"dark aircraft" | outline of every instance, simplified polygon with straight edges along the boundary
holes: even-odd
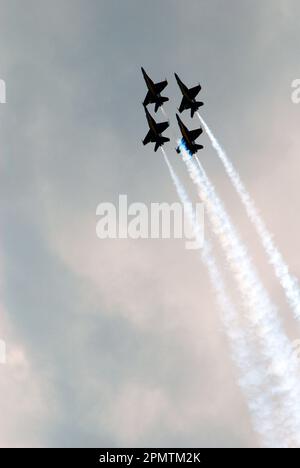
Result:
[[[203,102],[200,102],[196,101],[196,97],[200,91],[202,89],[201,88],[200,84],[194,87],[189,89],[180,79],[176,73],[175,72],[175,77],[176,79],[183,96],[179,109],[178,109],[181,114],[184,110],[191,109],[191,117],[193,117],[195,112],[203,105]]]
[[[188,152],[192,155],[194,155],[199,150],[203,149],[203,145],[198,145],[195,141],[202,133],[203,131],[201,127],[198,129],[192,130],[188,130],[186,126],[183,123],[177,113],[176,115],[178,123],[182,136],[182,143]],[[180,153],[180,144],[176,149],[177,153]]]
[[[149,130],[143,142],[144,146],[150,142],[154,142],[155,146],[154,151],[156,152],[159,147],[164,145],[164,143],[165,143],[171,140],[170,139],[166,137],[162,136],[162,134],[169,126],[169,122],[166,122],[156,123],[152,116],[150,114],[146,106],[144,106],[148,123],[149,127]]]
[[[167,80],[160,82],[155,84],[150,78],[142,67],[141,69],[147,86],[148,90],[147,94],[143,103],[144,106],[147,106],[149,104],[155,104],[155,112],[162,106],[164,102],[168,102],[169,98],[161,96],[160,94],[165,88],[168,84]]]

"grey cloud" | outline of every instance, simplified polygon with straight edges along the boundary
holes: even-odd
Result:
[[[1,108],[1,228],[4,279],[3,298],[10,322],[27,354],[35,377],[41,384],[44,405],[57,408],[53,415],[46,412],[37,423],[34,404],[26,417],[26,424],[41,435],[34,443],[47,446],[137,445],[168,446],[250,446],[259,444],[252,431],[245,404],[236,383],[236,376],[206,274],[195,255],[185,251],[181,242],[100,242],[95,238],[96,206],[101,201],[117,201],[118,193],[127,193],[131,201],[174,201],[176,196],[160,156],[140,143],[147,129],[141,105],[145,90],[139,69],[142,64],[156,80],[168,77],[170,102],[167,108],[175,136],[174,114],[180,98],[172,75],[175,70],[189,83],[201,81],[205,103],[204,113],[239,168],[296,272],[300,270],[297,252],[298,224],[293,217],[297,209],[297,139],[289,144],[296,131],[294,122],[299,111],[289,100],[290,80],[298,75],[298,2],[246,1],[114,1],[26,1],[26,10],[20,0],[1,1],[0,77],[7,81],[8,104]],[[279,288],[263,262],[263,257],[207,139],[203,137],[206,147],[202,155],[203,161],[250,245],[268,286],[280,303],[281,310],[288,316]],[[271,203],[282,198],[277,188],[281,182],[284,186],[284,201],[292,199],[289,209],[283,213],[285,222],[296,233],[290,239]],[[173,140],[167,150],[183,180],[189,182],[173,149]],[[273,147],[280,131],[282,149],[290,148],[286,157],[290,164],[283,167],[283,156]],[[136,420],[140,431],[126,432],[126,416],[132,425]],[[140,416],[132,412],[139,400],[143,406]],[[14,436],[12,427],[10,443],[20,444],[20,436]],[[285,111],[278,127],[276,112]],[[197,127],[198,122],[184,118],[189,125]],[[115,408],[119,408],[123,420],[119,423]],[[127,409],[123,396],[128,394],[130,405]]]

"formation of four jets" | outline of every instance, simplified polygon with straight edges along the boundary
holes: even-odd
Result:
[[[165,122],[157,123],[147,109],[147,105],[151,104],[155,105],[154,111],[156,112],[162,105],[170,99],[167,97],[161,96],[161,92],[165,89],[168,84],[167,79],[158,83],[154,83],[142,67],[142,71],[148,90],[147,94],[143,103],[149,127],[149,130],[143,142],[144,146],[145,145],[151,142],[155,143],[154,151],[156,152],[158,148],[171,140],[161,134],[169,127],[169,122]],[[189,89],[180,79],[175,72],[175,77],[183,97],[178,111],[181,113],[186,110],[190,109],[192,118],[197,110],[203,105],[204,102],[196,101],[196,98],[201,89],[200,84]],[[199,150],[203,148],[203,146],[196,143],[195,141],[203,132],[202,128],[190,130],[184,125],[178,114],[176,114],[177,120],[182,137],[182,143],[191,155],[195,154]],[[180,147],[176,147],[176,151],[180,154]]]

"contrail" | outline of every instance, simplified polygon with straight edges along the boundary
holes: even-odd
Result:
[[[167,114],[162,106],[161,108],[160,108],[162,113],[164,117],[168,118]]]
[[[239,369],[241,376],[239,383],[245,396],[255,431],[260,434],[262,441],[262,445],[266,447],[285,447],[284,442],[281,438],[274,424],[274,413],[276,410],[272,398],[263,387],[266,382],[265,372],[261,365],[254,360],[255,351],[248,343],[249,337],[240,326],[238,314],[236,309],[227,293],[225,283],[221,272],[213,255],[210,242],[206,239],[204,247],[201,250],[201,258],[204,265],[207,269],[211,283],[216,294],[217,302],[219,307],[222,312],[221,316],[224,328],[228,338],[231,350],[233,360]],[[163,148],[161,148],[173,182],[180,200],[184,207],[185,212],[189,219],[196,239],[200,246],[202,241],[201,229],[191,202],[180,180],[174,170]]]
[[[272,303],[259,278],[246,249],[242,243],[214,188],[200,165],[201,171],[181,143],[182,154],[190,175],[198,189],[200,197],[206,204],[206,208],[214,231],[217,236],[224,251],[239,288],[247,312],[246,317],[252,330],[259,341],[262,355],[268,366],[267,373],[273,383],[272,392],[280,404],[277,411],[277,416],[281,418],[284,440],[288,440],[289,446],[300,446],[300,408],[299,403],[300,392],[298,380],[297,364],[293,358],[293,349],[287,337],[283,331],[276,309]]]
[[[212,144],[224,166],[225,170],[240,198],[246,210],[248,216],[255,228],[270,262],[280,283],[284,290],[287,300],[295,315],[296,319],[300,320],[300,289],[299,284],[296,278],[289,273],[289,268],[280,252],[274,242],[272,234],[270,234],[257,210],[253,200],[244,185],[239,174],[229,159],[227,155],[206,123],[198,112],[197,115],[205,130]]]

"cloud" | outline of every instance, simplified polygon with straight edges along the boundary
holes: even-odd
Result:
[[[56,411],[55,405],[51,399],[51,392],[46,388],[40,374],[32,367],[28,355],[24,346],[18,337],[12,332],[4,319],[5,315],[5,310],[1,306],[1,338],[6,342],[6,362],[0,365],[0,409],[2,417],[0,427],[0,447],[38,447],[43,445],[44,441],[43,436],[43,432],[45,425],[45,421],[51,421]],[[30,421],[30,426],[26,423]]]
[[[26,11],[19,0],[1,1],[1,77],[7,83],[7,105],[1,107],[1,192],[3,271],[2,299],[10,364],[0,370],[1,409],[9,426],[0,428],[0,445],[70,446],[163,445],[249,446],[258,444],[239,390],[207,276],[194,252],[186,252],[182,241],[99,241],[95,234],[97,205],[102,201],[116,202],[120,193],[127,193],[130,201],[176,201],[176,195],[161,157],[140,144],[147,129],[141,105],[145,90],[139,67],[143,65],[156,81],[168,77],[170,101],[167,110],[176,136],[173,116],[181,98],[172,75],[175,70],[189,85],[201,81],[205,117],[233,159],[296,274],[299,270],[298,241],[298,142],[296,125],[299,109],[290,102],[290,83],[298,74],[298,2],[241,2],[197,1],[142,2],[138,0],[104,2],[62,1],[47,2],[27,1]],[[205,150],[201,157],[247,241],[269,287],[287,318],[288,310],[239,205],[204,135]],[[184,182],[188,183],[181,163],[173,151],[174,142],[166,148]],[[194,124],[185,116],[186,124]]]

